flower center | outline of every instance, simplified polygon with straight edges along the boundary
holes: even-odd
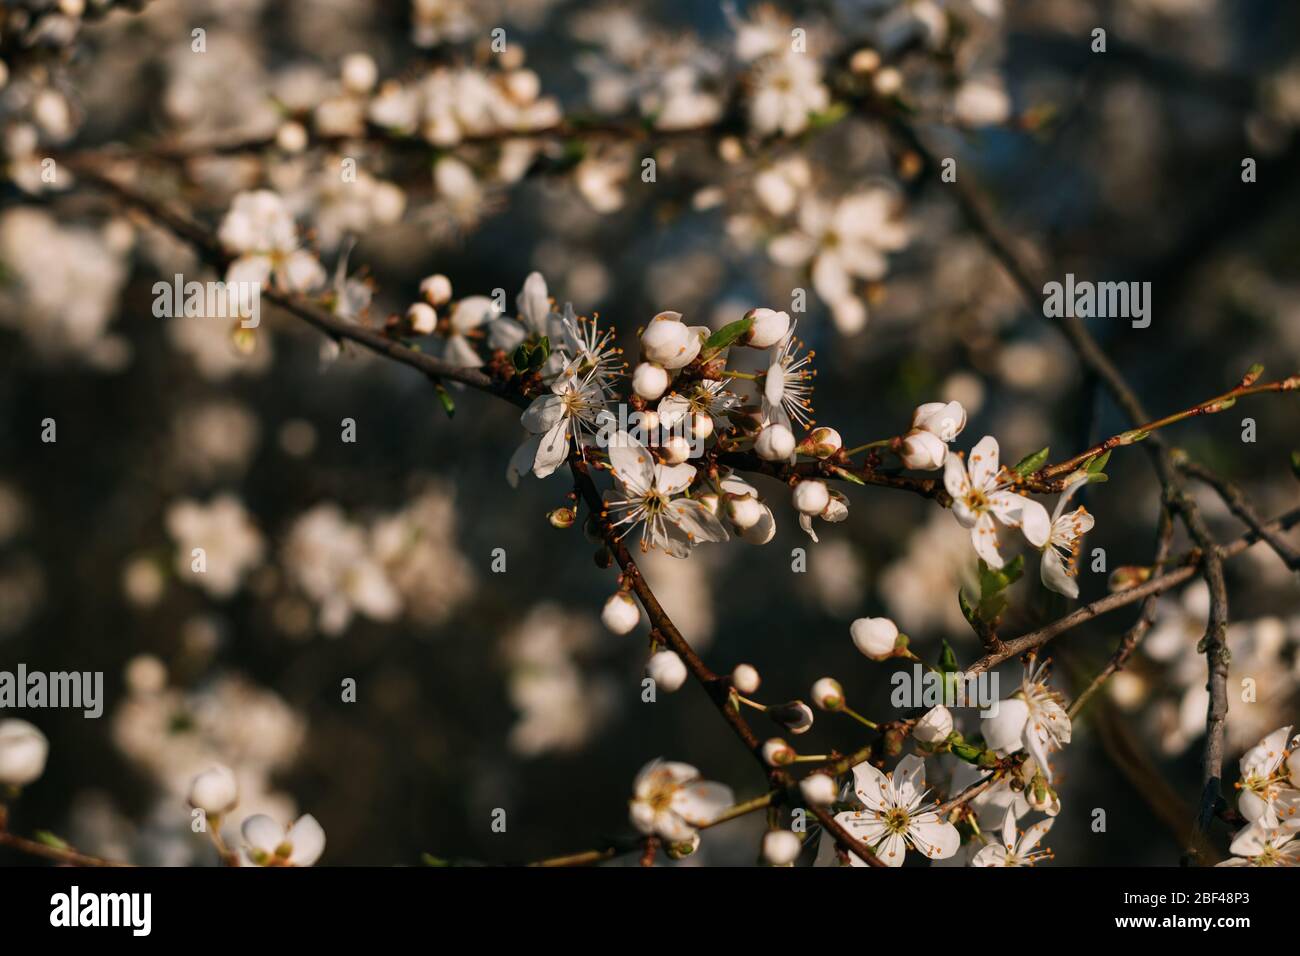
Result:
[[[909,827],[910,816],[907,810],[900,807],[895,807],[884,814],[884,823],[887,831],[892,834],[905,834]]]

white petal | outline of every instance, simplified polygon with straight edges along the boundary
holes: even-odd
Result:
[[[970,480],[974,487],[987,492],[994,488],[999,468],[999,446],[994,436],[985,436],[971,451],[969,457]]]
[[[998,549],[998,542],[996,524],[992,516],[988,512],[979,516],[971,530],[972,541],[975,551],[986,563],[990,568],[1000,569],[1005,565]]]
[[[282,826],[264,813],[248,817],[243,823],[241,829],[244,841],[255,849],[260,850],[268,854],[274,854],[275,850],[285,839],[285,832]]]
[[[654,481],[655,469],[653,458],[645,447],[628,433],[620,431],[614,435],[608,448],[610,462],[614,475],[628,492],[638,497],[648,491]]]
[[[932,814],[927,814],[913,821],[909,828],[909,835],[917,849],[929,859],[946,859],[954,855],[960,848],[961,840],[960,835],[952,824],[942,821]]]
[[[715,782],[702,781],[689,784],[678,791],[672,798],[672,809],[688,822],[696,826],[702,826],[710,823],[725,810],[734,804],[734,794],[730,788]]]
[[[542,437],[533,466],[533,472],[539,478],[545,478],[552,474],[566,460],[569,449],[569,438],[568,423],[566,419],[561,419]]]
[[[869,811],[887,810],[891,804],[892,789],[889,781],[885,774],[865,761],[853,767],[856,794]]]
[[[565,409],[564,400],[559,396],[551,394],[541,396],[533,400],[527,409],[521,415],[521,424],[530,432],[534,434],[543,434],[548,432],[562,419]]]
[[[1040,571],[1041,580],[1045,587],[1062,594],[1072,599],[1077,598],[1079,593],[1078,585],[1074,577],[1066,573],[1065,565],[1057,551],[1053,548],[1049,548],[1043,554]]]
[[[689,535],[692,543],[710,542],[714,543],[727,541],[729,536],[725,528],[713,513],[699,501],[683,498],[671,502],[667,509],[678,526]]]
[[[296,866],[312,866],[322,854],[326,843],[325,832],[314,816],[308,814],[299,818],[289,830],[286,838],[292,845],[292,851],[288,861]]]
[[[949,454],[944,465],[944,486],[950,496],[955,500],[965,499],[970,490],[970,483],[965,463],[959,455]]]

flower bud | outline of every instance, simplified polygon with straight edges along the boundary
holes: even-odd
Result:
[[[914,738],[923,743],[930,744],[937,744],[946,740],[953,731],[954,723],[951,712],[941,704],[930,710],[919,719],[912,731]]]
[[[636,426],[644,436],[653,436],[660,429],[660,416],[656,410],[647,408],[635,413],[634,417]],[[653,443],[647,440],[646,444]]]
[[[705,493],[697,496],[695,499],[715,516],[718,516],[721,503],[718,495],[713,493]]]
[[[755,526],[762,520],[766,508],[751,495],[733,496],[729,495],[726,504],[726,510],[727,516],[739,531],[743,531]]]
[[[825,482],[819,479],[798,480],[793,489],[793,505],[801,514],[818,515],[825,510],[830,501],[829,489]]]
[[[16,787],[26,786],[40,777],[44,770],[48,753],[48,740],[38,728],[26,721],[17,719],[0,720],[0,785]]]
[[[635,601],[627,591],[619,590],[606,601],[601,614],[602,621],[611,632],[617,634],[626,634],[632,631],[640,621],[640,611]]]
[[[763,427],[755,441],[755,451],[760,458],[769,461],[783,461],[789,459],[795,450],[796,444],[794,436],[790,429],[782,423],[770,423]]]
[[[308,135],[306,130],[299,122],[291,121],[282,124],[276,132],[276,146],[285,153],[294,154],[302,152],[308,144]]]
[[[811,693],[814,704],[820,709],[828,711],[837,711],[845,704],[845,697],[842,687],[839,682],[828,676],[815,681]]]
[[[851,638],[859,651],[873,660],[884,660],[893,656],[898,642],[899,633],[897,627],[891,619],[881,618],[860,618],[853,621],[850,627]]]
[[[814,722],[814,714],[812,710],[806,703],[796,700],[784,704],[772,706],[767,709],[768,716],[791,732],[797,735],[807,732],[812,726]]]
[[[789,830],[782,829],[768,831],[764,836],[762,843],[762,855],[765,862],[773,866],[791,866],[799,856],[802,850],[802,843],[798,835]]]
[[[641,348],[646,360],[667,369],[681,368],[690,363],[698,354],[700,346],[699,336],[694,328],[686,326],[681,320],[681,314],[676,312],[660,312],[652,321],[641,335]]]
[[[948,447],[939,437],[928,431],[914,428],[904,436],[899,453],[900,459],[906,468],[918,470],[936,470],[944,465],[948,454]]]
[[[421,281],[419,288],[421,295],[432,305],[436,307],[446,304],[452,298],[452,284],[448,277],[440,273],[428,276]]]
[[[670,465],[675,465],[683,463],[689,459],[692,449],[691,443],[681,435],[671,435],[660,448],[665,462]]]
[[[364,53],[351,53],[342,60],[341,75],[343,85],[350,93],[361,94],[367,93],[376,85],[378,72],[375,62],[370,56]]]
[[[662,650],[650,656],[646,665],[646,674],[655,681],[656,687],[670,693],[675,692],[684,684],[688,676],[687,668],[678,654],[670,650]]]
[[[759,673],[752,665],[742,663],[736,666],[732,673],[732,682],[737,691],[743,694],[752,694],[758,690],[761,680]]]
[[[895,67],[886,67],[876,72],[873,81],[873,86],[877,94],[884,96],[892,96],[900,91],[902,84],[902,75]]]
[[[1141,566],[1122,566],[1115,569],[1111,574],[1108,581],[1108,585],[1111,592],[1116,592],[1130,589],[1146,582],[1152,576],[1153,568]]]
[[[760,504],[762,513],[758,522],[750,527],[740,529],[740,538],[751,545],[764,545],[770,542],[775,535],[776,525],[770,509],[765,505]]]
[[[534,71],[527,69],[517,69],[509,72],[504,76],[506,90],[512,100],[520,104],[529,104],[536,100],[541,90],[541,84],[540,79]]]
[[[944,442],[951,442],[960,434],[966,425],[967,415],[962,405],[955,400],[947,403],[939,402],[925,403],[915,409],[911,427],[929,432]]]
[[[767,764],[774,767],[784,766],[792,762],[798,754],[782,738],[770,738],[761,746],[762,757]]]
[[[787,312],[763,308],[756,308],[747,313],[747,317],[752,317],[753,321],[749,331],[739,339],[739,344],[761,349],[770,347],[780,342],[786,335],[790,326],[790,318]]]
[[[833,428],[823,426],[814,429],[798,444],[797,451],[802,454],[818,458],[826,458],[834,454],[842,448],[842,439],[839,433]]]
[[[1041,775],[1035,775],[1029,786],[1025,789],[1024,796],[1031,809],[1041,812],[1053,817],[1059,814],[1061,808],[1058,796]]]
[[[668,372],[661,366],[647,362],[642,362],[635,368],[632,378],[632,387],[636,395],[648,401],[653,401],[661,397],[667,389],[669,382]]]
[[[880,67],[881,59],[878,52],[868,47],[864,47],[855,51],[850,58],[849,67],[851,72],[859,75],[871,73]]]
[[[690,426],[692,436],[702,441],[707,439],[714,433],[714,421],[710,414],[702,412],[692,414]]]
[[[233,810],[238,803],[238,785],[234,774],[228,767],[218,764],[194,777],[191,783],[188,800],[191,806],[201,810],[210,818],[220,817]]]
[[[552,526],[558,529],[567,529],[573,526],[576,519],[576,513],[575,509],[567,507],[561,507],[555,509],[548,513],[548,520]]]
[[[701,841],[700,832],[694,831],[688,840],[665,844],[665,851],[670,859],[679,860],[693,855],[699,848]]]
[[[406,317],[409,325],[413,333],[419,335],[429,335],[436,329],[437,319],[435,310],[425,302],[419,302],[411,305],[407,310]]]
[[[801,795],[807,804],[813,807],[831,806],[837,797],[837,788],[834,780],[829,774],[817,772],[810,775],[800,782]]]
[[[891,728],[882,736],[882,745],[883,755],[887,757],[891,757],[899,755],[902,751],[905,740],[904,734],[899,730],[895,728]]]

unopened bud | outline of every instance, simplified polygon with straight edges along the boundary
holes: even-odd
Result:
[[[814,429],[799,443],[796,450],[801,454],[817,458],[825,458],[831,456],[842,448],[842,438],[836,429],[822,426]]]
[[[796,700],[784,704],[769,707],[767,711],[768,716],[794,734],[798,735],[806,732],[812,727],[814,720],[814,712],[806,703]]]
[[[767,764],[774,767],[783,766],[793,762],[797,755],[796,751],[786,742],[780,738],[769,738],[762,746],[762,757]]]
[[[839,682],[828,676],[815,681],[811,693],[814,704],[820,709],[828,711],[835,711],[844,706],[845,700],[843,689]]]
[[[789,830],[780,829],[768,831],[764,836],[762,843],[762,855],[765,862],[773,866],[791,866],[799,856],[802,849],[802,843],[797,834]]]
[[[607,599],[601,614],[601,620],[612,633],[622,635],[630,632],[636,627],[640,620],[640,611],[635,601],[627,591],[621,590],[616,592]]]
[[[737,691],[744,694],[752,694],[758,690],[761,680],[758,670],[751,665],[742,663],[736,666],[732,674],[732,682]]]
[[[800,791],[803,798],[810,806],[817,807],[829,806],[834,802],[837,796],[837,789],[834,779],[827,773],[813,773],[800,782]]]

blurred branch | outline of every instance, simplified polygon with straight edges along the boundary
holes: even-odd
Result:
[[[1055,621],[1022,636],[1006,641],[1003,650],[982,657],[963,672],[969,674],[975,674],[987,670],[1028,651],[1046,644],[1059,635],[1101,615],[1180,585],[1201,573],[1206,554],[1202,551],[1195,553],[1184,566],[1154,577],[1141,584],[1114,593],[1083,606]],[[1259,533],[1252,531],[1216,550],[1219,562],[1238,555],[1261,540]],[[1270,530],[1286,530],[1300,523],[1300,508],[1296,508],[1262,526]]]
[[[1230,511],[1265,541],[1292,571],[1300,571],[1300,551],[1276,531],[1266,526],[1258,513],[1246,499],[1244,494],[1238,486],[1202,466],[1183,457],[1177,457],[1176,466],[1186,474],[1212,487],[1228,507]]]
[[[1138,619],[1125,634],[1108,663],[1083,692],[1079,694],[1069,708],[1068,715],[1073,719],[1081,710],[1088,700],[1108,680],[1125,666],[1138,645],[1154,623],[1158,592],[1152,592],[1143,598]],[[1168,557],[1173,531],[1173,520],[1169,508],[1162,504],[1158,520],[1157,541],[1153,563],[1155,567],[1162,566]]]

